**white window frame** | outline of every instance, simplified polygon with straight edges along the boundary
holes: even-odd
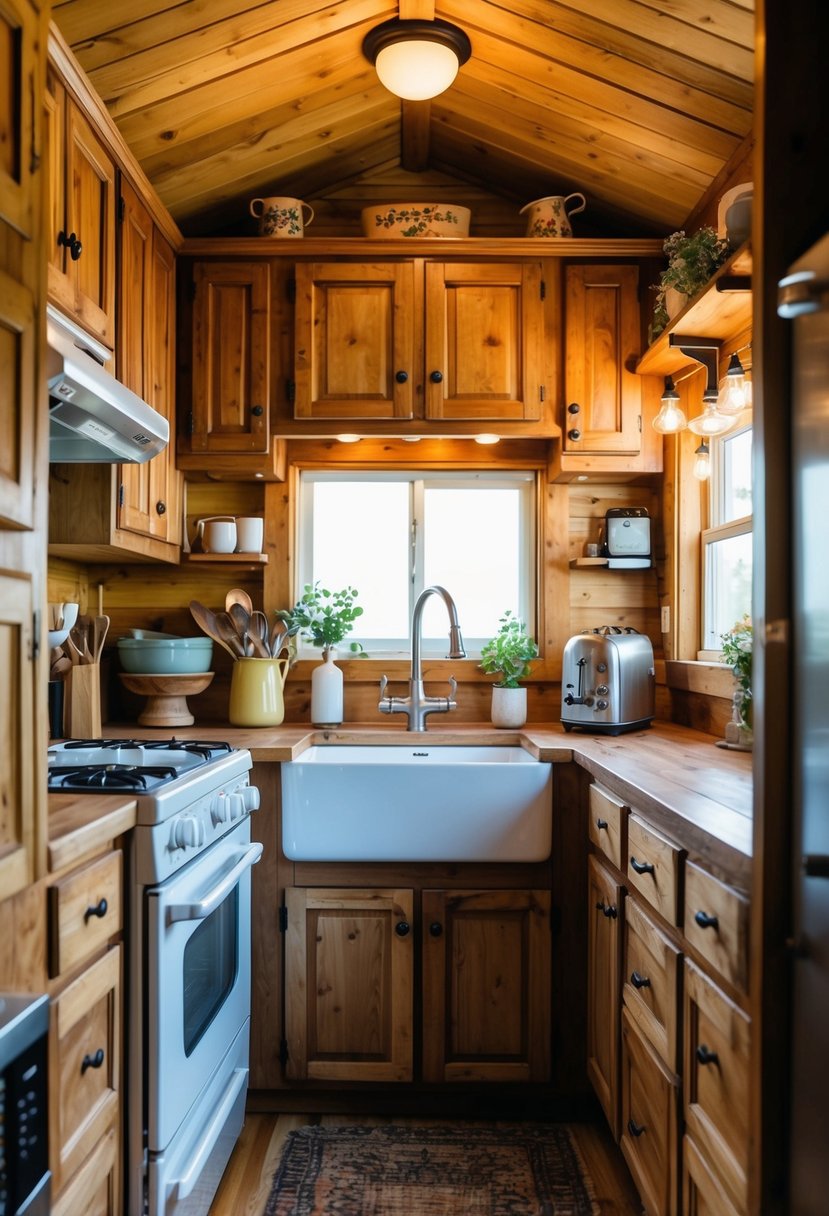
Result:
[[[415,602],[424,588],[424,529],[416,526],[417,520],[422,519],[425,488],[456,489],[482,483],[489,488],[520,489],[521,542],[519,552],[519,574],[520,600],[517,611],[532,636],[537,636],[538,605],[537,553],[538,507],[538,476],[529,470],[465,471],[444,472],[439,470],[382,470],[349,468],[337,470],[310,469],[300,472],[295,547],[297,556],[294,593],[296,603],[304,586],[312,581],[312,545],[313,527],[307,524],[312,517],[312,486],[318,482],[386,481],[391,482],[408,481],[410,485],[410,510],[412,562],[412,577],[409,583],[408,619],[410,623]],[[395,639],[373,639],[361,636],[356,628],[348,639],[359,640],[371,658],[391,658],[408,657],[411,651],[411,637]],[[478,658],[486,638],[471,637],[464,633],[464,643],[468,658]],[[423,656],[443,657],[446,646],[423,639]],[[297,653],[303,658],[320,655],[304,638]]]
[[[709,662],[723,662],[721,648],[711,644],[715,641],[707,635],[707,623],[712,613],[713,590],[709,573],[709,554],[712,544],[738,536],[753,534],[753,514],[722,523],[725,493],[725,471],[723,459],[723,441],[733,439],[740,434],[753,429],[752,415],[750,410],[738,427],[722,436],[714,437],[710,442],[711,473],[708,485],[709,491],[709,501],[708,510],[709,526],[702,531],[700,548],[702,600],[700,625],[701,647],[697,655],[698,660]]]

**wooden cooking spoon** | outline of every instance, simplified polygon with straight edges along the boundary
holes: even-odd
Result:
[[[218,612],[216,616],[217,628],[223,645],[232,653],[234,658],[246,657],[245,635],[239,633],[236,624],[228,612]]]
[[[239,657],[239,652],[231,647],[221,627],[217,616],[214,612],[197,601],[193,600],[189,605],[192,616],[204,633],[224,648],[234,659]]]
[[[225,610],[230,613],[232,605],[237,604],[244,608],[249,616],[254,612],[253,605],[249,594],[241,588],[234,588],[227,592],[225,603]]]

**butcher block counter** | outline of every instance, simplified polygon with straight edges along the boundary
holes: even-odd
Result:
[[[528,724],[518,731],[498,730],[487,724],[434,725],[424,732],[409,732],[402,726],[347,724],[335,729],[317,729],[303,723],[270,728],[244,728],[216,725],[175,728],[175,738],[219,740],[250,749],[255,763],[289,763],[314,744],[431,745],[521,745],[540,760],[556,763],[576,762],[596,780],[648,816],[654,826],[681,841],[690,858],[708,866],[724,880],[745,891],[750,887],[752,840],[752,754],[719,749],[714,737],[673,724],[657,722],[647,729],[614,736],[566,733],[560,724]],[[127,725],[106,725],[107,737],[169,738],[171,732]],[[64,802],[84,801],[91,817],[105,812],[102,803],[122,800],[97,797],[88,800],[64,798]]]
[[[53,873],[110,844],[118,837],[132,829],[136,822],[137,801],[134,797],[122,794],[50,794],[48,798],[48,870]]]

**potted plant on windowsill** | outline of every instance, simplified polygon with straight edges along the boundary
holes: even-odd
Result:
[[[322,648],[323,662],[312,671],[311,703],[311,721],[314,726],[337,726],[343,721],[343,674],[334,662],[336,647],[354,627],[354,623],[363,613],[363,608],[356,604],[357,591],[350,586],[333,592],[316,583],[304,585],[302,597],[291,610],[277,610],[276,617],[287,626],[289,637],[300,633],[310,638],[313,645]],[[365,654],[359,642],[351,642],[347,647],[355,655]]]
[[[527,717],[527,689],[519,685],[530,673],[532,660],[538,657],[537,643],[527,634],[524,623],[508,609],[500,619],[499,632],[482,647],[480,668],[487,674],[496,674],[501,677],[492,687],[492,722],[497,727],[514,729],[523,725]]]
[[[725,745],[738,750],[752,750],[753,744],[752,711],[752,680],[753,634],[751,618],[746,614],[731,630],[721,635],[723,660],[730,666],[735,678],[736,687],[733,698],[733,720],[725,725]]]
[[[655,287],[656,297],[652,327],[653,337],[658,336],[672,318],[703,288],[731,251],[727,239],[719,237],[716,231],[710,226],[704,226],[689,237],[683,229],[673,233],[664,242],[663,249],[668,259],[668,265],[661,275],[659,284]]]

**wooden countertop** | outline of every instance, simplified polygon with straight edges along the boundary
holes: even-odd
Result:
[[[519,731],[496,730],[489,724],[452,724],[434,723],[427,732],[408,732],[402,725],[347,724],[335,729],[320,730],[304,724],[288,724],[273,728],[241,728],[229,726],[195,726],[174,731],[176,738],[222,740],[251,751],[254,762],[291,762],[309,746],[327,743],[396,745],[405,744],[521,744],[541,760],[559,762],[575,761],[637,810],[644,812],[655,827],[678,840],[690,855],[719,877],[745,891],[750,890],[752,841],[752,754],[716,748],[717,738],[670,723],[656,722],[648,729],[614,736],[565,731],[560,724],[528,724]],[[136,729],[133,725],[107,727],[107,736],[170,737],[171,731]]]
[[[49,794],[48,799],[48,868],[53,873],[108,845],[117,837],[133,828],[136,822],[137,802],[135,798],[122,794]]]

